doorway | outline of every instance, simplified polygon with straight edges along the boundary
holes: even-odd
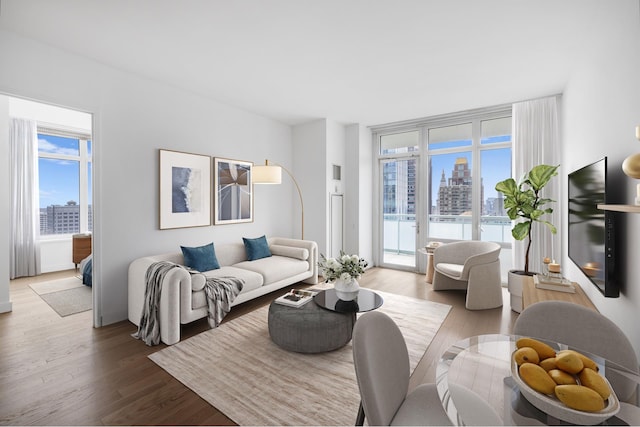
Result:
[[[37,242],[40,260],[40,275],[31,282],[39,282],[38,287],[30,286],[41,297],[51,290],[41,284],[47,276],[53,278],[50,282],[55,292],[63,292],[82,287],[83,294],[93,286],[93,250],[92,246],[93,220],[93,155],[92,118],[91,114],[38,102],[7,96],[9,118],[27,119],[37,127],[37,165],[32,173],[39,178],[33,180],[33,185],[37,186],[39,224]],[[93,306],[93,293],[88,291],[89,305]]]

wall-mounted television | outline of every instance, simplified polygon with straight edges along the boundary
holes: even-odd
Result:
[[[599,290],[606,297],[619,297],[619,285],[616,280],[615,225],[615,213],[597,208],[597,205],[607,203],[607,157],[603,158],[568,174],[568,256],[584,274]]]

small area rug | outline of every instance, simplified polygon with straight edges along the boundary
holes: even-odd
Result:
[[[276,346],[270,339],[267,326],[268,306],[264,306],[250,313],[148,356],[153,361],[239,425],[354,425],[360,398],[353,364],[351,343],[335,351],[317,354],[303,354],[285,351]],[[394,319],[404,335],[409,351],[412,373],[451,309],[449,305],[376,291],[385,299],[380,309]]]
[[[82,284],[82,280],[76,277],[67,278],[44,282],[30,284],[31,289],[35,292],[57,313],[62,317],[86,311],[92,309],[92,288]]]

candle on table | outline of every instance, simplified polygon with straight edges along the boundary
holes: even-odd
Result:
[[[550,272],[556,273],[560,273],[561,269],[560,268],[560,264],[558,263],[553,262],[549,264],[548,268]]]

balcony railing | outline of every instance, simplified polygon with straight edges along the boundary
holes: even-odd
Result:
[[[385,214],[383,223],[384,263],[415,267],[415,225],[416,218],[415,214]],[[500,256],[502,281],[506,283],[507,272],[512,268],[511,251],[510,245],[512,224],[508,216],[481,216],[481,240],[486,241],[493,241],[506,244],[501,251]],[[446,241],[470,240],[472,235],[471,230],[471,217],[454,215],[429,215],[428,233],[430,241]]]
[[[415,236],[416,218],[415,214],[385,214],[383,224],[383,240],[385,253],[415,255]],[[472,236],[471,216],[449,215],[429,215],[428,234],[430,240],[454,241],[459,240],[470,240]],[[509,243],[511,239],[511,220],[506,216],[481,216],[481,240],[486,241],[492,241]]]

